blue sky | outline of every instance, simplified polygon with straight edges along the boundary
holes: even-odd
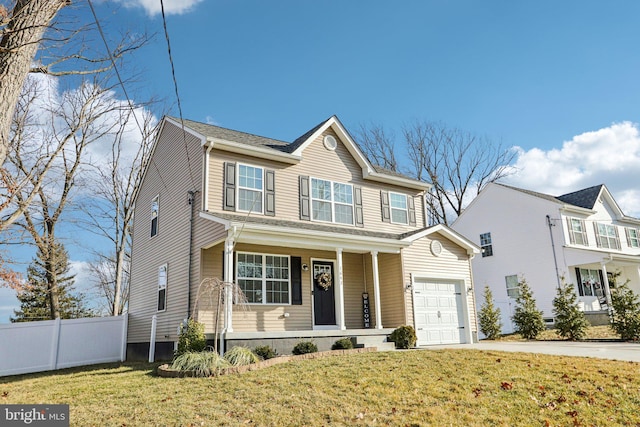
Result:
[[[402,126],[414,120],[433,120],[489,137],[517,150],[516,174],[508,179],[511,184],[556,195],[605,182],[626,214],[640,216],[640,109],[640,24],[640,1],[562,1],[515,2],[511,1],[363,1],[165,0],[169,34],[184,117],[290,142],[335,113],[353,134],[362,124],[377,123],[399,134]],[[123,0],[107,2],[93,1],[107,35],[124,30],[157,33],[152,43],[136,53],[131,63],[142,72],[144,84],[128,90],[136,102],[149,95],[165,98],[173,115],[178,115],[158,0]],[[0,290],[0,322],[7,321],[11,299],[6,290]],[[87,258],[87,251],[80,246],[69,249],[73,260],[80,266]],[[92,19],[84,2],[65,12]]]

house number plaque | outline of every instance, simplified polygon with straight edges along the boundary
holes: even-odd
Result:
[[[371,319],[370,314],[369,301],[369,297],[368,293],[364,293],[362,294],[363,302],[363,314],[364,328],[370,328],[370,321]]]

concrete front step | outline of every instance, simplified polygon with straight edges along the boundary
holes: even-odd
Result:
[[[395,343],[387,341],[387,335],[369,335],[367,336],[356,336],[352,339],[355,348],[360,348],[377,347],[379,351],[387,351],[395,349]]]

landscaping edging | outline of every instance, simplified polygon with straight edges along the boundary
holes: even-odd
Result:
[[[377,347],[368,347],[366,348],[361,348],[345,350],[334,350],[298,355],[294,355],[280,356],[248,365],[228,367],[220,370],[214,376],[246,373],[244,372],[259,370],[272,366],[293,361],[315,359],[353,354],[373,352],[377,352]],[[183,371],[171,369],[168,364],[162,364],[157,369],[158,376],[166,378],[173,378],[194,377],[194,371]]]

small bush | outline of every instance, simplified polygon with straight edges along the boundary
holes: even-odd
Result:
[[[295,355],[299,355],[318,352],[318,349],[316,344],[311,341],[303,341],[298,343],[297,343],[295,347],[293,348],[292,353]]]
[[[215,352],[209,351],[204,351],[200,352],[185,352],[179,356],[175,357],[171,365],[171,369],[183,371],[193,371],[196,376],[201,377],[207,377],[216,374],[222,369],[228,367],[229,363],[223,358]]]
[[[174,356],[179,356],[187,352],[202,352],[206,347],[206,338],[204,332],[204,324],[198,322],[191,318],[185,324],[181,324],[177,350],[175,352]]]
[[[259,362],[260,358],[254,353],[249,348],[240,346],[235,346],[230,349],[224,354],[224,358],[233,366],[240,366],[247,365]]]
[[[577,297],[573,285],[568,285],[563,278],[560,286],[557,290],[557,294],[553,301],[553,311],[555,318],[556,333],[560,336],[572,340],[580,340],[585,338],[587,330],[590,325],[585,316],[584,312],[579,309]]]
[[[533,296],[532,290],[524,278],[520,278],[519,284],[520,294],[516,300],[516,307],[512,319],[515,325],[515,331],[520,334],[526,339],[534,339],[546,328],[541,311],[537,309],[536,302]]]
[[[333,350],[337,350],[352,349],[353,345],[352,341],[348,338],[341,338],[334,343],[331,348]]]
[[[277,351],[271,347],[267,345],[263,346],[259,346],[255,348],[254,348],[253,352],[259,357],[263,360],[267,360],[278,356]]]
[[[494,340],[501,335],[500,309],[495,306],[493,300],[492,293],[488,285],[486,285],[484,291],[484,302],[478,314],[480,331],[490,340]]]
[[[613,312],[611,325],[615,332],[619,334],[623,340],[635,340],[640,339],[640,302],[637,295],[628,287],[627,283],[619,286],[611,292],[612,306]]]
[[[395,343],[396,348],[403,349],[407,349],[415,347],[417,339],[416,333],[414,328],[409,325],[401,326],[396,329],[390,334],[389,339]]]

